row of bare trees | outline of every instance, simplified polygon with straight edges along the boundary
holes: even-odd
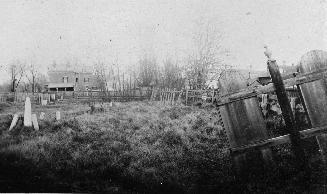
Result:
[[[138,77],[139,85],[148,87],[152,86],[170,88],[177,88],[188,87],[194,89],[202,89],[206,87],[208,81],[218,80],[223,72],[230,67],[224,63],[224,57],[228,55],[228,51],[222,47],[222,39],[223,41],[222,33],[219,32],[215,26],[208,22],[199,25],[199,32],[194,37],[194,48],[192,51],[184,61],[175,61],[169,58],[163,61],[163,66],[159,67],[154,57],[145,56],[139,60],[139,75]]]
[[[97,88],[103,91],[105,91],[108,86],[107,84],[112,84],[108,87],[115,90],[131,89],[137,87],[150,87],[173,88],[180,88],[184,87],[185,83],[185,77],[183,67],[175,61],[170,58],[165,59],[162,64],[159,64],[155,57],[151,56],[144,55],[139,61],[137,65],[127,71],[121,71],[120,67],[118,63],[108,64],[101,62],[94,64],[94,73],[95,75]]]
[[[215,79],[217,80],[226,67],[223,60],[227,53],[222,46],[222,34],[217,30],[216,26],[209,23],[202,23],[199,27],[199,31],[194,37],[194,45],[186,58],[179,60],[168,57],[159,64],[155,56],[145,55],[139,59],[137,66],[124,73],[120,71],[120,67],[118,63],[106,64],[103,62],[98,62],[94,64],[94,71],[96,82],[96,87],[104,92],[110,87],[117,90],[133,87],[149,87],[172,88],[180,89],[186,87],[194,89],[202,89],[206,87],[208,81]],[[39,72],[34,63],[27,64],[19,61],[14,61],[9,66],[9,74],[11,75],[10,84],[10,89],[12,93],[18,90],[36,92],[41,90],[46,78]]]
[[[6,85],[1,89],[4,91],[17,92],[31,92],[33,93],[42,91],[43,85],[45,84],[46,80],[46,76],[39,72],[38,69],[35,64],[31,63],[32,64],[27,64],[17,60],[11,62],[8,66],[8,74],[10,75],[10,79],[9,83],[5,83],[4,85]]]
[[[184,87],[185,80],[185,76],[183,74],[183,69],[181,65],[176,61],[174,61],[170,58],[167,58],[167,59],[163,61],[163,65],[160,66],[154,57],[152,57],[144,56],[143,58],[139,60],[138,69],[138,76],[137,80],[138,86],[143,87],[150,87],[173,88],[180,88]]]

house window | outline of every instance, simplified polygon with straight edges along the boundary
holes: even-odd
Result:
[[[68,83],[68,76],[64,76],[63,79],[63,83]]]
[[[78,78],[76,78],[76,84],[78,82]]]

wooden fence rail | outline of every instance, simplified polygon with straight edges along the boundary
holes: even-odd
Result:
[[[220,96],[219,101],[217,105],[223,105],[229,103],[230,103],[248,98],[262,94],[271,93],[271,92],[275,92],[275,88],[273,84],[274,83],[271,83],[264,86],[261,86],[256,88],[244,89],[234,93],[227,94]],[[285,87],[287,87],[299,85],[307,83],[316,81],[324,78],[327,77],[327,69],[322,69],[324,70],[321,70],[309,73],[293,75],[296,77],[285,80],[284,79],[284,83]]]
[[[243,153],[248,151],[252,149],[270,148],[271,147],[287,143],[290,143],[290,135],[283,135],[285,136],[281,136],[265,140],[254,142],[250,144],[238,147],[232,148],[230,150],[235,153]],[[325,127],[320,127],[312,128],[300,131],[300,135],[301,139],[305,139],[307,138],[314,137],[323,133],[326,133],[327,131],[327,126],[323,126]]]

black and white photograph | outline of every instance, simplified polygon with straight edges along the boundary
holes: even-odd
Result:
[[[275,194],[284,193],[327,194],[327,0],[88,0],[0,0],[0,193],[99,193],[150,194],[154,193],[217,194]]]

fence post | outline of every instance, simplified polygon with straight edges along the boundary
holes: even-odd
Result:
[[[175,105],[175,100],[176,92],[176,88],[174,88],[173,92],[174,90],[172,100],[172,105]]]
[[[159,101],[161,105],[162,102],[162,92],[160,88],[159,95]]]
[[[177,104],[179,104],[180,106],[181,102],[181,98],[183,91],[183,90],[179,91],[178,90],[178,95]]]
[[[162,103],[161,101],[162,105],[164,105],[165,97],[165,88],[163,88],[161,92],[162,98]]]
[[[172,91],[173,90],[169,89],[168,96],[168,104],[171,105],[171,103]]]
[[[186,89],[186,95],[185,104],[187,107],[188,97],[188,89]]]
[[[290,135],[290,138],[292,150],[296,158],[297,162],[295,162],[295,163],[299,169],[299,170],[303,170],[306,171],[307,169],[307,163],[304,150],[301,144],[302,142],[300,138],[300,134],[297,126],[295,120],[289,100],[287,96],[284,84],[278,67],[275,60],[268,60],[267,64],[272,81],[275,87],[276,92],[279,104],[281,108],[283,117],[285,121],[287,131]]]
[[[166,88],[165,99],[165,104],[169,103],[168,102],[169,94],[169,90],[170,89]]]
[[[156,99],[157,94],[158,90],[159,89],[155,88],[153,98],[152,100],[155,101]]]
[[[164,88],[163,93],[163,105],[165,105],[166,95],[166,88]]]
[[[143,93],[141,88],[139,88],[140,94],[140,100],[143,100]]]

